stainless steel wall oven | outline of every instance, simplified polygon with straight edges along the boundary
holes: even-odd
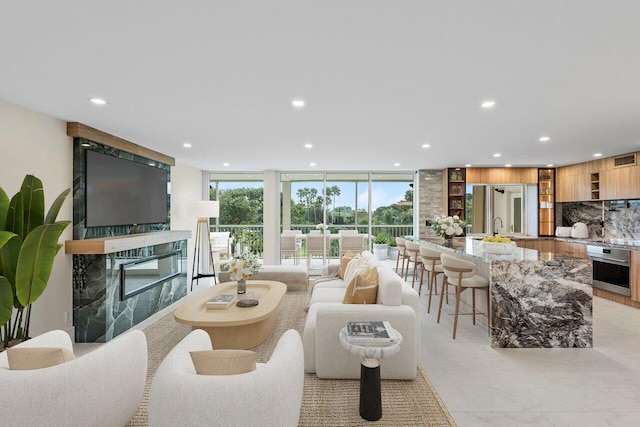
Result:
[[[630,296],[630,250],[626,249],[605,247],[592,245],[587,245],[587,255],[592,260],[593,266],[593,287],[609,291],[618,294],[626,296]]]

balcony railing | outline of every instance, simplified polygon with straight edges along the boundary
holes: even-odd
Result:
[[[211,231],[229,232],[232,239],[232,254],[242,252],[247,249],[257,254],[262,257],[264,244],[263,237],[263,225],[252,224],[250,225],[225,225],[211,226]],[[400,237],[409,235],[413,235],[413,225],[374,225],[371,229],[372,235],[385,234],[390,237]],[[365,225],[361,225],[356,227],[352,225],[329,225],[328,228],[331,233],[338,233],[339,230],[351,230],[355,229],[360,233],[369,233],[369,227]],[[304,235],[317,228],[315,224],[292,224],[290,229],[300,230]],[[330,256],[337,256],[338,250],[338,242],[334,240],[331,244],[330,252]],[[372,239],[370,239],[370,246],[372,243]]]

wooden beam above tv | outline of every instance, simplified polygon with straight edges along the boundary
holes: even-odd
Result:
[[[73,137],[79,137],[125,151],[163,163],[171,166],[175,166],[175,159],[171,157],[139,145],[118,137],[77,122],[67,122],[67,135]]]

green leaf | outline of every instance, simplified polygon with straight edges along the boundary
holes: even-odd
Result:
[[[26,175],[22,184],[21,191],[23,202],[24,228],[24,236],[28,235],[33,230],[44,223],[44,195],[43,186],[41,180],[32,175]]]
[[[4,277],[0,275],[0,326],[4,324],[11,319],[13,308],[13,293],[12,288],[8,280]]]
[[[55,256],[62,246],[58,244],[58,240],[63,231],[70,223],[70,221],[64,221],[51,224],[45,224],[35,228],[27,237],[22,245],[18,259],[16,271],[16,294],[19,301],[23,306],[33,303],[44,291],[50,276]]]
[[[8,240],[0,249],[0,275],[5,276],[9,281],[14,289],[15,294],[15,274],[18,258],[22,244],[22,239],[16,235],[13,239]]]
[[[46,217],[44,223],[47,224],[51,224],[55,222],[60,209],[65,200],[67,195],[70,193],[70,189],[66,189],[59,195],[49,209]]]
[[[8,280],[4,277],[0,275],[0,326],[4,324],[11,319],[13,308],[13,293],[12,288]]]
[[[5,230],[10,231],[18,235],[22,240],[24,237],[24,231],[23,204],[23,197],[21,192],[19,192],[11,199],[7,213]]]
[[[6,220],[10,201],[5,191],[0,187],[0,230],[5,230]]]
[[[2,248],[8,241],[14,237],[16,237],[16,234],[6,231],[0,231],[0,248]]]

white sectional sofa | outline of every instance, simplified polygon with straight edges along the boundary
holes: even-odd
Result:
[[[419,335],[418,312],[419,294],[388,266],[374,257],[370,252],[366,251],[361,254],[369,265],[377,267],[378,274],[378,291],[376,304],[342,304],[348,283],[337,277],[327,280],[318,281],[313,290],[303,335],[305,369],[306,373],[315,373],[320,378],[342,378],[355,379],[360,378],[360,358],[348,352],[339,342],[339,333],[347,321],[385,320],[390,322],[393,328],[399,331],[403,338],[401,352],[381,360],[381,379],[412,379],[416,377],[419,358]],[[323,275],[327,276],[333,274],[340,266],[332,264],[324,267]]]

